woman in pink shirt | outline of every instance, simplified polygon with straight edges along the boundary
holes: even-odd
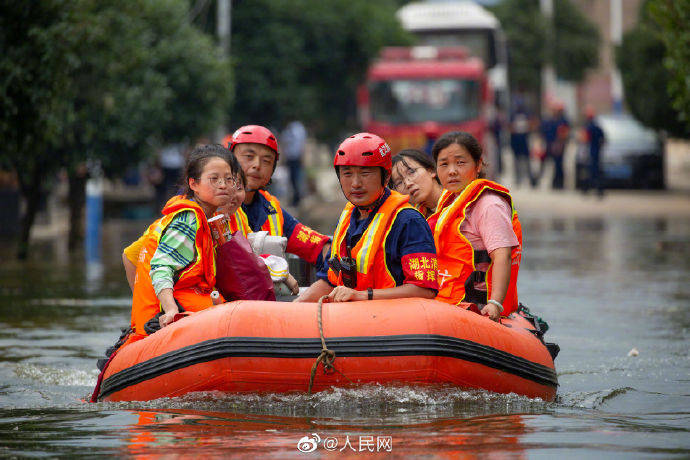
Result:
[[[497,321],[501,314],[507,315],[517,310],[516,280],[520,262],[522,231],[508,190],[499,184],[482,178],[482,148],[474,137],[465,132],[449,132],[440,137],[433,146],[432,153],[437,165],[437,175],[444,189],[438,201],[436,212],[428,220],[433,230],[437,249],[439,269],[438,273],[439,289],[438,299],[449,303],[470,302],[478,305],[482,313]]]

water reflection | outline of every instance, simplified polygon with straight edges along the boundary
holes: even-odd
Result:
[[[334,423],[330,420],[303,417],[253,416],[240,413],[184,410],[137,411],[137,424],[129,427],[130,435],[126,451],[130,455],[161,455],[161,447],[165,447],[165,455],[210,455],[233,452],[264,457],[283,458],[299,457],[303,455],[298,449],[298,441],[305,439],[312,444],[304,445],[303,450],[321,454],[332,452],[347,455],[377,453],[381,454],[422,455],[443,458],[485,458],[488,449],[495,455],[501,452],[510,453],[512,457],[525,455],[519,438],[528,431],[520,415],[471,417],[467,419],[441,419],[425,423],[400,425],[374,424],[367,425]]]
[[[148,222],[109,221],[104,227],[102,269],[92,278],[84,267],[84,253],[68,254],[64,238],[40,241],[30,260],[23,264],[7,258],[0,267],[0,431],[2,456],[83,456],[87,445],[93,455],[229,455],[267,457],[303,457],[296,445],[303,436],[336,437],[341,448],[347,436],[357,441],[359,436],[391,436],[393,455],[462,458],[494,456],[667,456],[690,456],[690,362],[687,351],[690,340],[690,218],[558,218],[531,216],[524,218],[525,249],[518,287],[522,301],[551,324],[547,337],[562,347],[556,363],[560,385],[556,403],[481,392],[465,392],[455,388],[371,387],[354,390],[332,390],[314,395],[229,395],[207,394],[143,403],[84,403],[96,380],[95,361],[129,320],[130,294],[121,265],[121,249],[140,234]],[[627,356],[633,347],[640,351],[638,356]],[[323,230],[329,224],[310,223]],[[349,451],[351,458],[365,454]]]

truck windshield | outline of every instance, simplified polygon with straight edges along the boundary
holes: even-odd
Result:
[[[397,80],[377,81],[370,84],[370,103],[372,119],[376,121],[396,124],[417,123],[432,121],[443,123],[456,123],[478,118],[480,109],[480,90],[479,83],[475,80],[441,79],[431,80]]]

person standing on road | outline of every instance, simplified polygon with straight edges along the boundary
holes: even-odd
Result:
[[[585,132],[585,142],[588,148],[589,158],[589,179],[586,191],[591,188],[596,190],[599,196],[603,196],[603,182],[601,178],[601,164],[600,157],[601,149],[606,140],[602,129],[597,122],[595,118],[596,114],[592,106],[587,106],[585,110],[585,114],[587,122],[584,128]]]
[[[286,157],[293,193],[292,198],[292,205],[298,207],[301,199],[301,185],[303,181],[303,170],[302,159],[304,152],[307,134],[304,126],[300,121],[296,120],[287,124],[281,135],[282,150]]]
[[[340,302],[362,300],[404,298],[409,297],[434,298],[437,291],[437,265],[436,252],[430,228],[422,215],[408,203],[408,197],[386,187],[391,175],[392,164],[390,147],[381,137],[369,133],[359,133],[344,140],[338,148],[334,158],[334,165],[343,193],[349,202],[342,212],[334,234],[330,258],[317,275],[318,280],[295,301],[312,302],[327,294],[331,301]]]
[[[527,112],[520,104],[511,117],[510,130],[510,142],[514,155],[515,185],[519,186],[525,176],[530,183],[534,183],[530,167],[529,146],[530,122]]]
[[[437,165],[437,174],[445,190],[439,200],[436,213],[427,220],[433,229],[438,259],[439,294],[436,299],[451,304],[469,302],[477,304],[483,313],[496,322],[502,314],[506,316],[518,309],[516,283],[521,258],[522,232],[509,190],[497,183],[481,178],[483,162],[481,146],[473,136],[464,132],[449,132],[440,137],[432,149]]]
[[[540,131],[546,146],[544,157],[541,159],[539,171],[533,182],[533,186],[536,186],[543,174],[545,167],[545,160],[549,160],[553,161],[554,167],[554,173],[552,184],[552,189],[563,189],[564,183],[563,157],[569,136],[570,130],[570,124],[565,115],[565,108],[563,102],[557,101],[552,104],[552,112],[550,118],[543,120],[540,127]]]

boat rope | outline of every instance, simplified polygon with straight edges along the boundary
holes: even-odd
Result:
[[[323,363],[325,373],[333,372],[337,372],[346,379],[349,383],[353,383],[349,378],[333,366],[333,361],[335,360],[336,356],[335,352],[327,348],[323,331],[322,316],[323,303],[328,301],[328,296],[324,295],[318,300],[317,313],[318,326],[319,330],[322,347],[321,352],[312,366],[311,370],[311,374],[308,387],[308,394],[311,394],[314,380],[319,363]]]

